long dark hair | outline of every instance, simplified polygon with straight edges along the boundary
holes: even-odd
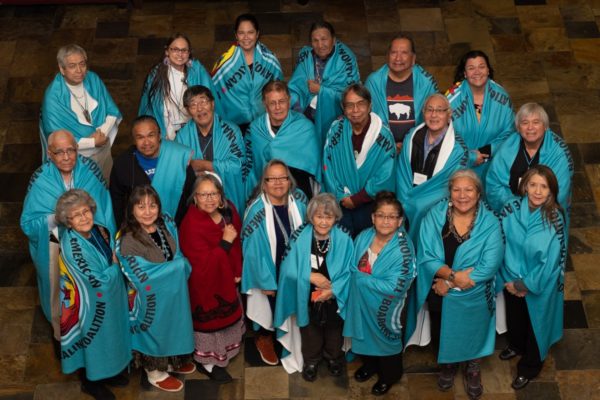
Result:
[[[183,39],[187,42],[189,50],[189,60],[191,61],[193,58],[191,43],[188,37],[181,33],[177,33],[168,39],[163,49],[164,50],[158,62],[151,70],[149,74],[150,76],[155,71],[154,77],[150,85],[148,99],[148,105],[151,105],[153,96],[159,95],[163,97],[170,97],[170,85],[168,75],[169,69],[169,65],[165,63],[165,58],[164,51],[168,50],[172,43],[177,39]],[[187,81],[188,66],[184,64],[184,79]]]
[[[557,211],[562,212],[564,211],[558,201],[559,187],[557,179],[552,169],[545,165],[540,164],[528,170],[522,177],[519,187],[519,193],[523,196],[527,194],[527,187],[528,183],[534,175],[538,175],[546,179],[550,193],[546,202],[540,207],[543,220],[546,222],[553,222],[556,218]]]
[[[133,210],[135,206],[141,202],[147,196],[153,200],[158,206],[158,216],[155,224],[163,229],[165,226],[162,216],[162,207],[159,195],[151,185],[142,185],[134,187],[130,195],[121,229],[121,235],[124,236],[128,233],[131,233],[134,238],[141,242],[145,242],[147,239],[147,235],[135,217]]]
[[[460,82],[465,79],[465,71],[467,60],[479,57],[483,57],[488,67],[489,73],[488,79],[494,79],[494,70],[491,65],[488,57],[486,53],[482,51],[478,50],[473,50],[466,53],[461,59],[455,70],[454,78],[454,82]]]

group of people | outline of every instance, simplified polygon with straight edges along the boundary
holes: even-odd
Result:
[[[504,361],[521,355],[513,388],[521,389],[539,373],[550,346],[562,337],[562,304],[573,163],[564,141],[549,128],[549,116],[539,104],[527,103],[514,114],[508,93],[492,79],[494,71],[485,52],[468,51],[457,66],[454,86],[441,95],[433,76],[417,64],[414,41],[400,34],[389,44],[387,62],[361,84],[356,58],[327,21],[312,24],[309,44],[300,51],[293,75],[287,84],[276,56],[259,39],[258,20],[245,13],[234,22],[235,43],[219,59],[210,74],[194,56],[189,38],[179,33],[168,40],[159,61],[149,73],[131,130],[132,146],[112,161],[111,148],[122,116],[100,78],[89,69],[86,51],[77,45],[63,46],[56,55],[60,72],[47,89],[41,111],[40,132],[45,161],[32,177],[20,221],[37,271],[41,307],[53,328],[65,374],[79,370],[83,391],[99,399],[115,398],[106,386],[128,384],[123,372],[130,364],[143,369],[144,383],[166,391],[180,391],[184,385],[178,377],[198,370],[218,382],[231,381],[226,365],[238,354],[249,321],[262,361],[315,381],[322,361],[332,376],[342,375],[349,354],[360,355],[363,364],[353,375],[359,383],[378,375],[371,393],[383,396],[403,375],[402,353],[408,345],[433,346],[440,368],[438,389],[450,390],[462,362],[465,390],[472,400],[482,396],[480,360],[493,353],[496,334],[508,331],[508,347],[499,354]]]

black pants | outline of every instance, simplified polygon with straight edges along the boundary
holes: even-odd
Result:
[[[302,190],[302,192],[306,195],[308,199],[311,199],[313,196],[311,184],[311,179],[312,175],[307,172],[297,168],[289,167],[290,171],[292,175],[296,181],[297,187]]]
[[[361,355],[363,362],[363,368],[370,373],[378,373],[379,381],[388,385],[392,385],[400,380],[403,374],[403,361],[402,352],[397,354],[388,356],[373,356]]]
[[[373,211],[374,201],[369,203],[363,204],[353,209],[348,209],[342,206],[342,212],[343,214],[339,224],[347,228],[353,238],[354,238],[363,230],[372,226],[372,222],[371,215]]]
[[[537,342],[532,326],[525,298],[518,297],[511,294],[505,289],[504,293],[506,312],[508,331],[507,335],[509,346],[522,355],[517,365],[517,375],[531,379],[537,376],[541,370],[544,362],[541,359]]]
[[[437,356],[439,349],[441,329],[441,315],[442,309],[443,297],[436,294],[431,289],[427,297],[428,308],[429,312],[430,320],[430,328],[431,342],[432,348]]]
[[[307,326],[300,328],[301,336],[302,353],[305,365],[315,365],[319,363],[322,357],[327,360],[336,361],[342,361],[344,354],[342,350],[343,342],[342,329],[343,331],[343,324],[340,317],[336,316],[337,320],[332,321],[328,320],[323,326],[312,322],[310,322]]]

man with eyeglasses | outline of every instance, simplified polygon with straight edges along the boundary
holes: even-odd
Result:
[[[83,48],[74,44],[60,47],[57,56],[58,65],[60,70],[45,92],[41,112],[40,129],[43,157],[45,161],[48,136],[56,130],[65,129],[72,133],[76,140],[80,154],[91,158],[98,163],[105,179],[108,179],[112,164],[111,146],[115,139],[122,116],[119,110],[101,79],[93,72],[88,70],[87,55]]]
[[[188,147],[169,140],[161,140],[161,133],[158,123],[154,117],[147,115],[137,116],[132,125],[132,136],[134,144],[117,158],[112,169],[109,189],[113,204],[116,221],[119,227],[125,217],[124,212],[127,207],[129,197],[134,187],[142,185],[152,185],[159,195],[163,212],[174,218],[178,226],[187,210],[186,203],[193,191],[193,186],[195,179],[195,174],[190,164],[192,150]]]
[[[249,196],[259,180],[265,166],[271,159],[280,159],[287,164],[298,186],[309,199],[315,191],[317,182],[321,182],[320,164],[322,151],[319,137],[312,122],[306,118],[303,114],[290,110],[290,95],[287,85],[281,81],[273,81],[264,86],[262,94],[266,113],[259,116],[252,122],[246,135],[246,156],[247,168],[246,187]]]
[[[448,178],[458,169],[470,167],[469,151],[460,135],[454,131],[451,118],[452,112],[448,99],[441,94],[435,93],[428,97],[422,110],[425,122],[414,128],[407,136],[399,156],[396,171],[396,195],[404,207],[409,234],[416,246],[421,219],[434,204],[448,195]]]
[[[401,34],[393,38],[388,48],[387,57],[387,63],[367,77],[366,85],[373,97],[373,111],[388,125],[394,136],[398,153],[400,151],[404,137],[414,126],[422,123],[423,119],[420,111],[427,97],[431,94],[438,92],[437,84],[433,76],[416,63],[416,56],[414,42],[411,37]]]
[[[28,191],[24,201],[23,211],[20,222],[22,230],[28,236],[30,254],[37,271],[37,279],[40,301],[44,315],[52,325],[57,346],[60,339],[59,317],[60,319],[58,252],[58,236],[57,225],[54,218],[56,202],[63,193],[71,189],[83,189],[97,202],[97,208],[93,219],[114,231],[115,227],[110,196],[99,166],[92,160],[78,154],[77,142],[73,135],[64,129],[51,133],[48,137],[47,161],[35,171],[30,181]]]
[[[325,191],[335,195],[342,208],[343,215],[339,223],[347,228],[353,237],[372,224],[371,214],[376,194],[383,190],[393,191],[394,185],[395,144],[392,134],[379,116],[371,111],[371,95],[367,88],[360,84],[351,84],[342,95],[342,106],[345,118],[333,122],[328,132],[323,155],[323,171]]]

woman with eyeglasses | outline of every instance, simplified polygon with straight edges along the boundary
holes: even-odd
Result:
[[[474,160],[474,171],[484,180],[489,163],[496,153],[500,146],[514,131],[514,114],[510,97],[503,87],[493,80],[494,72],[488,57],[482,50],[471,50],[464,55],[456,68],[454,80],[455,84],[446,93],[453,111],[452,115],[454,127],[462,136]]]
[[[325,191],[333,193],[342,208],[343,214],[340,224],[348,229],[353,237],[372,224],[371,216],[375,194],[383,190],[394,190],[395,145],[393,136],[389,129],[375,113],[371,112],[371,95],[364,85],[358,83],[349,86],[342,95],[342,105],[344,109],[344,118],[333,123],[328,132],[323,155],[323,172]]]
[[[151,385],[163,391],[176,392],[183,389],[183,382],[169,373],[184,374],[192,374],[196,369],[190,358],[194,344],[187,280],[190,274],[190,265],[182,253],[178,243],[178,236],[174,221],[166,214],[162,214],[161,201],[155,189],[148,184],[134,187],[131,193],[116,248],[116,253],[129,285],[130,328],[132,345],[134,352],[134,366],[143,368],[142,386]]]
[[[242,14],[236,18],[234,29],[236,43],[220,56],[215,64],[211,73],[217,96],[221,103],[227,118],[238,125],[244,135],[251,121],[264,112],[261,95],[263,86],[271,80],[282,80],[283,74],[278,58],[259,40],[260,31],[258,21],[253,14]]]
[[[286,164],[281,160],[273,159],[265,166],[258,192],[247,208],[241,234],[243,253],[242,290],[247,296],[247,316],[253,323],[253,327],[256,332],[255,343],[262,359],[267,365],[278,365],[279,359],[274,347],[274,336],[273,315],[277,296],[280,265],[286,248],[295,230],[304,222],[307,200],[302,191],[296,189],[296,184]]]
[[[448,194],[447,182],[451,175],[459,169],[469,167],[469,152],[462,138],[454,129],[451,118],[452,112],[448,99],[440,93],[429,95],[422,110],[425,122],[415,127],[405,137],[396,168],[396,194],[403,205],[406,213],[406,226],[413,243],[417,244],[421,220],[432,206]]]
[[[86,191],[79,189],[71,189],[60,196],[56,204],[55,218],[59,225],[60,249],[59,269],[60,273],[60,330],[61,364],[63,373],[70,373],[79,370],[82,391],[96,398],[115,398],[106,386],[126,386],[129,380],[120,374],[128,365],[131,359],[127,301],[124,281],[113,251],[114,244],[109,227],[95,221],[96,203]]]
[[[363,362],[362,366],[354,373],[355,380],[363,383],[375,375],[379,377],[372,387],[371,393],[377,396],[385,395],[391,387],[401,379],[403,372],[402,354],[403,346],[403,335],[401,318],[406,301],[408,291],[416,274],[414,249],[411,241],[402,227],[403,215],[403,208],[392,192],[383,191],[376,194],[372,216],[373,227],[365,230],[355,239],[353,261],[343,335],[351,339],[352,352],[360,355]]]
[[[164,52],[159,61],[149,72],[143,90],[137,115],[152,115],[158,122],[162,138],[174,140],[178,131],[190,118],[183,101],[183,95],[187,88],[196,85],[202,85],[208,87],[214,94],[215,90],[210,76],[199,60],[193,57],[191,42],[184,34],[178,33],[168,39],[164,47]],[[220,105],[217,100],[217,109],[220,110]]]
[[[478,399],[482,394],[480,359],[493,353],[495,341],[495,276],[501,264],[504,252],[503,236],[499,221],[482,199],[482,187],[480,179],[473,170],[459,170],[450,177],[448,184],[450,199],[445,199],[432,206],[422,222],[419,233],[416,290],[409,309],[407,327],[408,345],[416,344],[422,346],[432,343],[440,368],[437,386],[442,392],[452,389],[460,363],[464,363],[463,380],[466,392],[470,399]]]
[[[233,380],[225,368],[239,352],[243,335],[245,331],[242,307],[237,285],[241,280],[242,264],[241,245],[239,235],[241,228],[241,220],[233,204],[226,198],[220,178],[213,173],[205,172],[199,175],[195,182],[192,201],[179,229],[182,252],[192,265],[192,271],[188,283],[189,287],[195,344],[194,357],[199,370],[218,382],[228,382]]]

